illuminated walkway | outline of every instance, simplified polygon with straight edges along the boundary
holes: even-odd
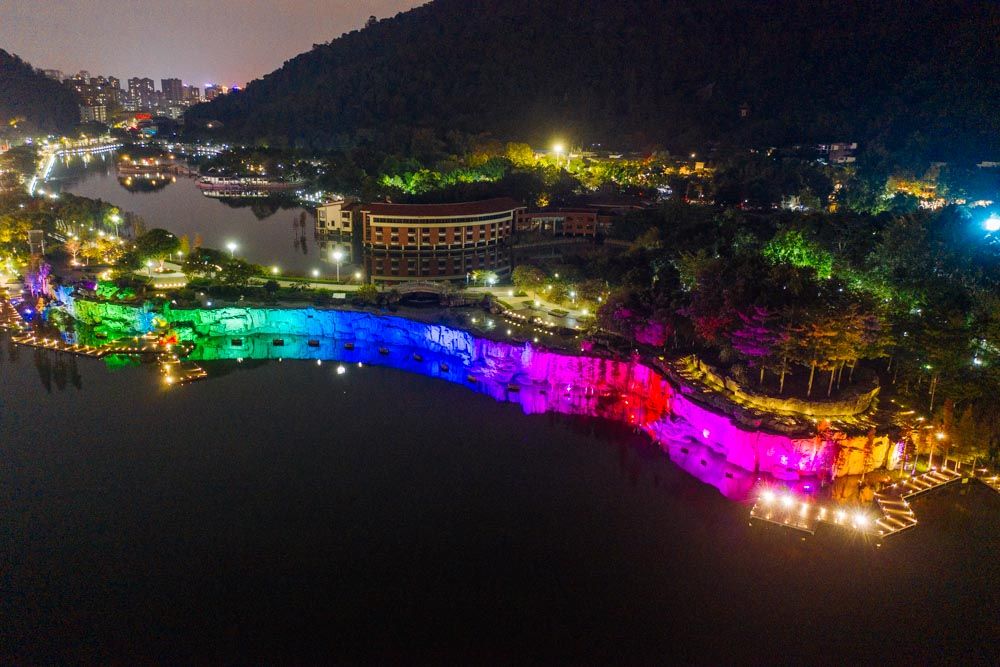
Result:
[[[875,494],[875,501],[881,516],[873,519],[869,510],[865,507],[846,508],[835,503],[821,504],[806,498],[798,498],[790,492],[779,492],[766,488],[762,490],[751,510],[751,518],[814,534],[820,523],[827,523],[878,537],[887,537],[916,526],[918,521],[909,504],[911,498],[962,479],[963,474],[950,470],[931,470],[926,473],[902,480]],[[994,482],[1000,484],[994,476]]]

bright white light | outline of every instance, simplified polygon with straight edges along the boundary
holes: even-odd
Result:
[[[760,497],[762,501],[766,504],[772,503],[775,497],[773,492],[769,490],[764,490]]]
[[[313,277],[319,277],[320,273],[318,269],[313,269],[311,273]]]
[[[868,523],[868,517],[862,513],[857,513],[854,518],[854,522],[857,527],[865,527]]]
[[[710,437],[710,433],[709,429],[703,429],[702,434],[703,438],[707,439]]]
[[[342,375],[346,373],[346,367],[343,365],[338,365],[336,371],[337,375]],[[360,362],[359,365],[360,367]]]
[[[278,274],[280,270],[279,267],[275,266],[271,268],[271,273],[275,275],[277,275]]]
[[[781,502],[784,507],[790,507],[794,504],[791,495],[785,495],[781,498]]]
[[[986,231],[992,233],[1000,231],[1000,215],[996,214],[992,214],[983,222],[983,226]]]
[[[338,263],[342,261],[344,257],[344,252],[340,248],[336,248],[336,249],[332,251],[332,257],[333,261]]]

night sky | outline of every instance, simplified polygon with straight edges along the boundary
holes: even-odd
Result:
[[[95,76],[99,74],[117,76],[123,81],[132,76],[147,76],[155,80],[157,89],[161,78],[180,77],[188,84],[202,86],[207,82],[242,85],[281,66],[284,61],[311,48],[312,44],[329,41],[345,32],[362,27],[371,14],[383,19],[424,3],[425,0],[58,0],[0,0],[0,47],[18,55],[38,68],[59,69],[68,75],[83,69]]]

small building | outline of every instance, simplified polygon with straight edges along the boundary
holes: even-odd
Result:
[[[162,270],[158,267],[149,266],[134,272],[135,277],[141,280],[145,280],[151,289],[162,291],[180,289],[186,286],[188,282],[188,277],[182,270],[181,266],[177,264],[169,262],[162,262]]]
[[[858,148],[857,142],[837,142],[839,143],[823,144],[817,147],[820,154],[825,156],[829,164],[848,164],[856,162],[855,152]]]
[[[601,226],[598,211],[591,208],[553,208],[534,211],[519,211],[517,219],[517,231],[521,233],[530,232],[560,236],[568,236],[572,237],[581,236],[592,237],[596,236]]]
[[[345,236],[352,236],[357,223],[360,219],[360,210],[361,206],[356,200],[348,198],[331,201],[318,206],[316,210],[316,232],[320,234],[337,234]]]

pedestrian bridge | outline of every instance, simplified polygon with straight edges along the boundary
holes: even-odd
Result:
[[[451,285],[446,282],[424,281],[415,281],[400,284],[393,288],[400,296],[421,295],[427,294],[428,295],[445,296],[453,291]]]

